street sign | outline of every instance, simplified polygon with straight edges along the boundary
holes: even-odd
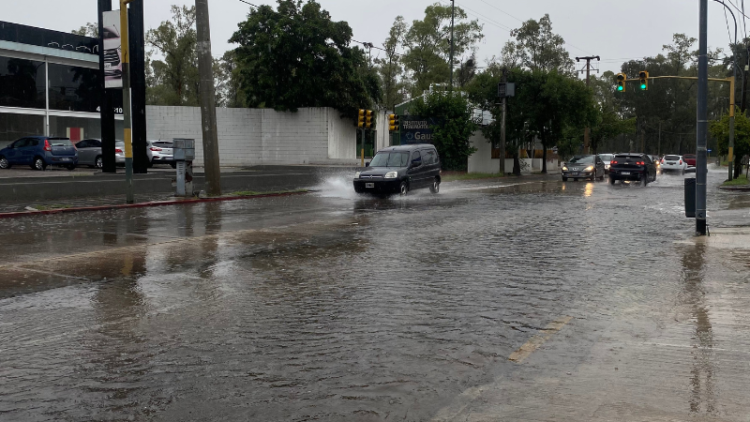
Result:
[[[514,97],[515,95],[515,83],[502,83],[498,84],[498,97],[501,98],[510,97]]]

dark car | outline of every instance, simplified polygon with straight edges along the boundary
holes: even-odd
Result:
[[[91,167],[102,168],[102,144],[101,140],[95,139],[89,139],[80,141],[75,145],[78,150],[79,158],[79,165],[87,165]]]
[[[689,167],[695,167],[697,162],[697,156],[694,154],[687,154],[683,155],[683,158]]]
[[[566,182],[569,178],[573,178],[576,182],[579,179],[604,180],[605,174],[605,165],[603,160],[597,155],[585,155],[583,156],[576,156],[573,158],[562,167],[562,180]]]
[[[64,167],[74,171],[78,163],[78,153],[75,147],[68,138],[63,138],[40,136],[31,136],[19,139],[0,151],[0,169],[7,169],[14,165],[29,165],[32,169],[39,170],[44,170],[51,165]]]
[[[617,154],[611,163],[610,174],[610,184],[614,185],[617,180],[626,181],[626,180],[635,181],[641,181],[645,187],[650,181],[656,181],[657,175],[656,165],[647,154],[630,153],[628,154]]]
[[[415,145],[396,146],[383,149],[378,152],[365,170],[356,173],[353,183],[355,191],[359,193],[389,194],[398,193],[403,196],[407,195],[409,191],[428,187],[432,193],[438,193],[441,181],[441,164],[437,150],[433,145],[425,144],[417,144]]]

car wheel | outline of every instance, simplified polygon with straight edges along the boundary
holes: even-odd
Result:
[[[577,178],[572,179],[575,181],[573,182],[577,182],[580,180]]]
[[[174,169],[176,169],[177,165],[176,163],[170,163],[170,166]]]
[[[75,170],[77,166],[75,165],[68,165],[64,167],[71,171]]]
[[[431,193],[436,194],[438,194],[440,189],[440,180],[436,177],[435,177],[431,186],[430,185],[430,189]]]
[[[648,185],[650,176],[649,175],[647,172],[642,179],[642,183],[644,187]]]
[[[41,157],[35,157],[33,163],[32,167],[33,169],[38,171],[42,171],[46,170],[47,165]]]
[[[8,159],[4,157],[0,157],[0,169],[9,169],[11,168],[11,164],[10,164]]]
[[[614,178],[610,177],[610,185],[615,185],[616,180]]]
[[[149,161],[147,166],[148,168],[152,168],[154,165],[154,161],[152,160],[153,161]]]
[[[567,182],[568,180],[568,178],[563,176],[562,179],[563,182]]]
[[[96,156],[95,163],[95,167],[99,169],[103,168],[103,160],[101,156],[97,157]]]
[[[409,191],[409,187],[407,181],[406,183],[405,181],[400,184],[400,195],[403,196],[407,196]]]

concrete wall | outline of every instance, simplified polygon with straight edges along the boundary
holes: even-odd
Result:
[[[239,166],[269,164],[356,164],[356,128],[353,121],[340,118],[340,111],[330,108],[303,108],[296,112],[279,112],[268,109],[217,109],[217,117],[220,157],[222,166]],[[147,127],[149,139],[191,138],[196,140],[196,165],[202,165],[203,159],[200,109],[195,107],[179,107],[147,106]],[[379,139],[385,134],[386,143],[388,131],[384,118],[378,118],[378,127],[384,125],[384,132],[379,130]]]
[[[498,159],[492,159],[492,146],[480,131],[476,131],[470,140],[471,145],[478,150],[468,158],[468,173],[499,173],[500,169],[500,163]]]

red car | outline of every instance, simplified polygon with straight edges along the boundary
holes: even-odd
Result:
[[[695,167],[697,159],[696,155],[692,154],[685,154],[687,155],[683,155],[683,158],[689,167]]]

